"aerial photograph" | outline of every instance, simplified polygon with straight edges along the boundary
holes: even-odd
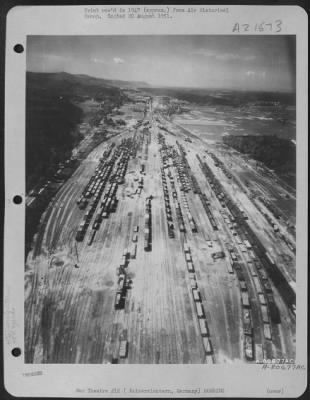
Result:
[[[111,36],[28,36],[26,50],[26,191],[24,321],[24,361],[30,364],[257,364],[274,358],[294,362],[296,330],[296,37],[287,35],[115,35]]]

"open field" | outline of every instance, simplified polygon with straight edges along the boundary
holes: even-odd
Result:
[[[210,363],[253,362],[266,358],[295,358],[295,195],[287,190],[274,176],[267,176],[259,169],[246,162],[240,154],[216,143],[208,143],[180,129],[150,103],[144,118],[140,125],[102,143],[91,152],[56,194],[43,215],[26,262],[25,285],[25,362],[30,363]]]

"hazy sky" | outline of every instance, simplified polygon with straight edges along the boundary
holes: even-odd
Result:
[[[260,90],[295,90],[295,37],[281,36],[187,36],[47,36],[36,36],[28,37],[27,46],[27,71],[54,72],[63,71],[76,74],[82,73],[101,78],[112,79],[145,81],[153,85],[164,86],[170,86]]]

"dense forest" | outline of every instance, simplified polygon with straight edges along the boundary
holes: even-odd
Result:
[[[223,137],[223,142],[227,145],[242,153],[248,154],[252,158],[265,164],[268,168],[272,169],[281,177],[293,186],[295,186],[296,166],[296,145],[290,140],[284,139],[274,136],[248,136],[250,135],[242,136],[235,136],[231,135]]]

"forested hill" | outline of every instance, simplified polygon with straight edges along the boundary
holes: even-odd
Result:
[[[82,110],[72,103],[71,96],[67,95],[66,97],[60,96],[57,92],[57,88],[52,86],[49,89],[49,81],[45,84],[39,85],[37,81],[27,80],[26,101],[26,180],[27,191],[42,178],[48,177],[55,167],[55,165],[70,156],[70,153],[76,141],[72,133],[77,125],[82,119]]]
[[[104,102],[104,112],[108,112],[112,108],[119,105],[120,97],[120,86],[130,84],[129,82],[113,81],[95,78],[85,75],[74,75],[63,72],[59,73],[44,73],[26,72],[26,181],[27,191],[37,184],[41,177],[48,178],[58,163],[64,161],[70,154],[72,149],[81,138],[75,132],[78,123],[82,122],[85,115],[79,105],[87,99],[93,99],[98,102]],[[130,83],[133,85],[139,83]]]
[[[265,164],[268,168],[272,169],[281,177],[294,187],[296,183],[296,145],[290,140],[281,138],[274,136],[265,136],[267,135],[259,136],[235,136],[232,135],[223,137],[223,142],[233,148],[242,153],[248,154],[252,158]]]
[[[48,91],[55,94],[65,96],[90,96],[95,98],[101,94],[105,95],[108,93],[112,95],[118,91],[120,87],[134,87],[147,86],[146,82],[111,80],[93,77],[83,74],[70,74],[65,72],[49,73],[40,73],[27,71],[27,87],[32,88],[43,88]]]

